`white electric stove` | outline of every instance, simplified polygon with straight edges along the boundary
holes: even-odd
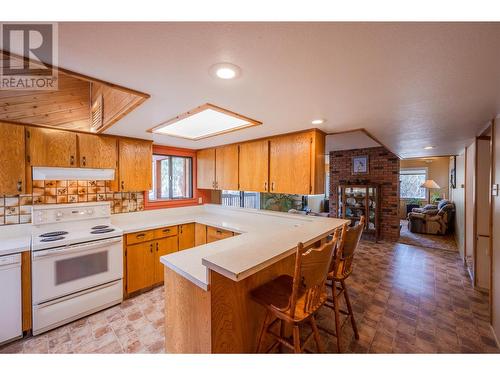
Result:
[[[74,204],[33,206],[32,219],[33,226],[32,239],[32,289],[33,311],[33,331],[35,335],[121,302],[122,297],[123,258],[122,231],[111,224],[110,201]]]

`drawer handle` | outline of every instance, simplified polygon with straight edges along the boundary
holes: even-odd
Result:
[[[216,230],[217,235],[218,234],[222,234],[223,232],[220,230]]]
[[[167,228],[162,230],[164,231],[162,232],[167,233],[171,231],[169,230],[171,229]]]
[[[136,235],[136,238],[140,239],[138,238],[144,238],[145,237],[145,233],[141,233],[141,234]]]

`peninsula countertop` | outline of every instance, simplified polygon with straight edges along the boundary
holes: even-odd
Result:
[[[282,213],[270,211],[229,207],[208,204],[200,206],[184,207],[115,215],[112,216],[112,222],[126,233],[194,222],[229,230],[241,234],[233,237],[162,256],[160,260],[167,267],[173,270],[205,290],[209,289],[208,270],[211,269],[235,281],[241,280],[286,257],[295,251],[298,241],[308,245],[328,235],[347,221],[340,219]]]

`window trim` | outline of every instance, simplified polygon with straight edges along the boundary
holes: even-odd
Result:
[[[157,145],[153,145],[153,149],[152,154],[166,155],[171,156],[176,156],[191,157],[192,161],[192,193],[193,197],[186,199],[180,198],[169,200],[149,200],[148,190],[144,192],[144,206],[145,210],[168,208],[187,206],[199,205],[198,201],[201,197],[203,202],[202,204],[210,201],[210,192],[204,192],[197,189],[197,172],[196,151],[194,150]]]
[[[425,180],[427,180],[429,176],[429,168],[427,167],[401,167],[399,173],[399,177],[400,183],[401,185],[401,176],[404,175],[413,175],[410,173],[402,173],[402,171],[425,171]],[[421,200],[427,200],[427,188],[422,188],[426,191],[423,198],[419,197],[401,197],[401,189],[400,187],[399,195],[399,199],[407,201],[416,199]],[[417,173],[414,174],[417,175]]]

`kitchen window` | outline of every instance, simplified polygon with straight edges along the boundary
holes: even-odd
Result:
[[[260,209],[260,193],[257,192],[241,191],[222,190],[222,206],[228,206],[239,207]]]
[[[400,170],[400,199],[426,199],[426,189],[419,187],[427,180],[427,168],[408,168]]]
[[[148,198],[151,201],[167,200],[188,199],[193,197],[192,174],[192,157],[153,154],[152,171],[153,179],[152,183],[153,189],[149,191]]]

